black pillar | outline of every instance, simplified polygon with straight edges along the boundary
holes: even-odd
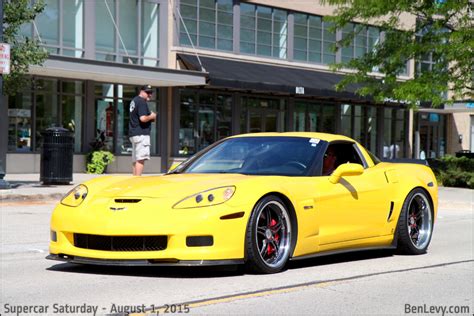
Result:
[[[6,156],[8,144],[8,108],[6,98],[3,94],[3,76],[4,75],[0,74],[0,136],[0,189],[9,189],[10,187],[9,183],[3,179],[6,172]],[[0,0],[0,43],[4,42],[3,41],[3,7],[4,1]]]

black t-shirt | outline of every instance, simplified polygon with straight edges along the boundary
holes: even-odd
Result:
[[[150,135],[151,127],[151,121],[145,122],[145,123],[140,121],[140,116],[146,116],[151,113],[145,100],[139,96],[137,96],[131,101],[129,109],[130,110],[129,129],[129,136]]]

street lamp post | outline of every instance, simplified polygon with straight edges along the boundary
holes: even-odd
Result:
[[[6,103],[6,99],[3,92],[3,75],[4,74],[0,73],[0,189],[10,189],[10,184],[4,179],[6,168],[6,155],[8,144],[8,107]],[[3,41],[3,10],[4,0],[0,0],[0,43],[4,42]]]

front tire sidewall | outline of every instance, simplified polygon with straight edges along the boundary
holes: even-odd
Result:
[[[434,220],[434,214],[433,205],[429,196],[423,189],[419,188],[414,188],[408,195],[404,202],[399,218],[397,226],[397,248],[398,252],[402,254],[413,255],[417,255],[426,253],[432,237],[433,228]],[[421,195],[425,198],[428,203],[430,213],[430,229],[428,239],[423,247],[416,247],[412,242],[409,232],[408,225],[409,208],[411,203],[413,199],[417,195]]]
[[[293,249],[293,237],[294,239],[291,214],[288,208],[285,204],[279,197],[270,195],[263,198],[255,205],[249,220],[247,227],[245,243],[246,263],[246,267],[249,272],[262,273],[268,274],[280,272],[285,266]],[[289,240],[286,252],[277,265],[269,265],[260,257],[258,246],[256,242],[257,234],[256,226],[263,207],[270,202],[275,202],[283,206],[285,215],[288,219],[288,224],[289,236],[286,236]]]

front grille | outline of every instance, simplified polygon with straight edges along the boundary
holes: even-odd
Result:
[[[167,236],[106,236],[74,233],[74,243],[75,247],[94,250],[115,251],[157,251],[166,249],[167,245]]]

